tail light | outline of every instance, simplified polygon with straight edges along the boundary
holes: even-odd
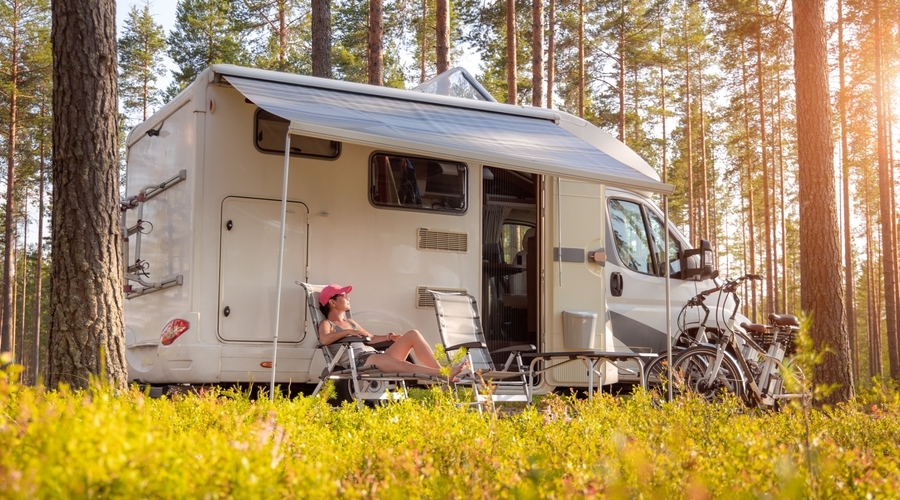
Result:
[[[161,345],[170,345],[180,336],[189,329],[190,325],[188,321],[181,319],[174,319],[165,325],[162,331],[161,338]]]

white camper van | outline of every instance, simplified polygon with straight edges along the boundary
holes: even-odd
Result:
[[[535,343],[541,352],[574,349],[662,351],[666,346],[665,265],[670,262],[673,313],[702,286],[712,266],[700,260],[647,197],[672,192],[634,152],[592,125],[561,111],[497,104],[465,71],[446,73],[424,87],[447,95],[379,87],[216,64],[147,121],[135,128],[127,138],[127,188],[121,211],[124,231],[126,350],[130,379],[150,385],[266,382],[291,383],[316,383],[324,363],[305,312],[303,290],[296,282],[353,284],[354,318],[375,334],[418,328],[433,345],[439,342],[430,290],[462,290],[477,297],[490,347]],[[537,393],[562,386],[587,386],[587,373],[572,363],[542,376]],[[583,315],[590,330],[577,344],[564,334],[563,311]],[[610,365],[604,369],[604,384],[636,375]],[[668,259],[661,248],[665,233],[671,236]]]

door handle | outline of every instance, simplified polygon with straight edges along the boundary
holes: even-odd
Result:
[[[624,284],[623,278],[621,273],[617,272],[612,272],[610,279],[610,289],[612,296],[618,297],[622,295]]]

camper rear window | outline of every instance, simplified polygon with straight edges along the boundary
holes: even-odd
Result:
[[[264,110],[260,109],[256,112],[255,127],[255,142],[257,149],[265,153],[284,155],[285,138],[289,125],[288,121]],[[292,135],[291,140],[291,156],[297,156],[334,159],[340,154],[340,142],[304,136]]]
[[[466,188],[467,184],[467,168],[465,164],[449,161],[398,155],[378,154],[372,156],[370,170],[370,199],[375,206],[446,212],[460,214],[465,213],[467,206]]]

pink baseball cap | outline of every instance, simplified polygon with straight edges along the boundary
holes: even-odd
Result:
[[[336,295],[343,294],[347,294],[351,292],[353,286],[349,285],[344,287],[336,284],[330,284],[321,290],[319,300],[321,305],[325,305],[328,301]]]

